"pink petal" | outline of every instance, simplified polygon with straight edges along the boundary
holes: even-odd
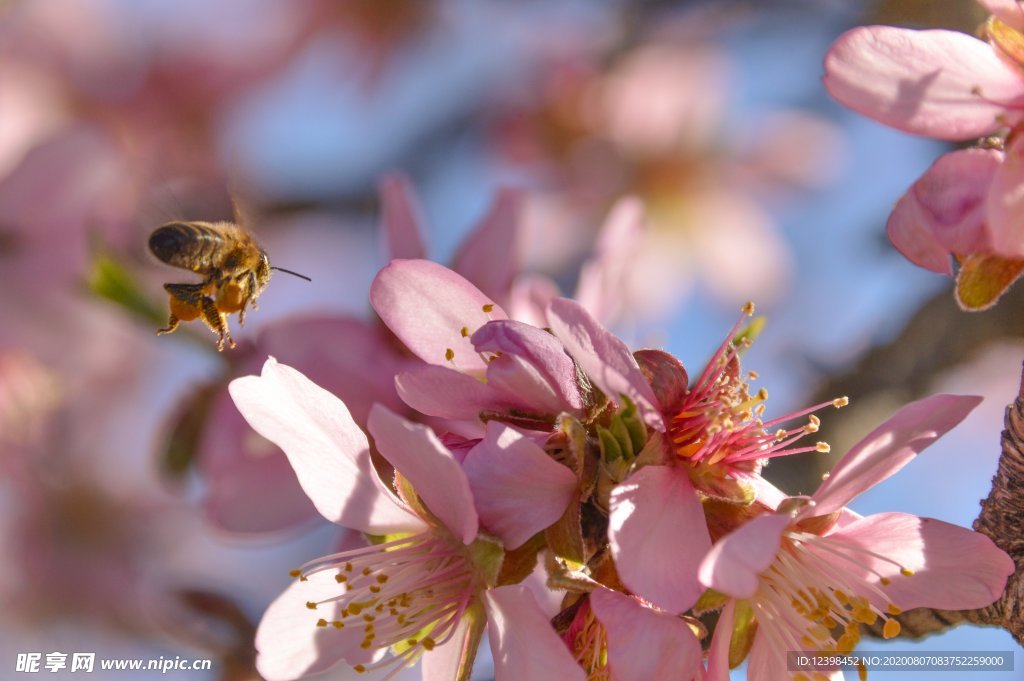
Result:
[[[526,274],[518,277],[512,286],[508,310],[511,318],[541,328],[547,325],[546,311],[551,301],[563,295],[557,284],[548,277],[537,274]]]
[[[461,371],[484,370],[487,364],[474,350],[469,340],[470,335],[490,320],[507,318],[505,312],[464,278],[439,264],[424,260],[395,260],[379,272],[372,285],[370,295],[371,304],[384,322],[414,354],[431,364],[448,364]],[[449,350],[454,354],[450,362],[446,357]],[[483,309],[491,305],[489,313]]]
[[[545,529],[561,517],[573,496],[577,482],[575,474],[566,467],[552,460],[542,448],[515,430],[491,420],[487,425],[485,438],[468,454],[463,464],[483,527],[499,537],[509,550],[516,549],[537,533]]]
[[[607,632],[608,660],[612,675],[616,681],[649,681],[655,679],[690,679],[697,675],[702,657],[701,645],[688,625],[676,615],[645,607],[634,598],[607,589],[598,589],[590,594],[590,605]]]
[[[747,663],[747,679],[785,679],[792,678],[791,674],[787,672],[787,650],[781,649],[779,645],[764,635],[757,634],[751,648]],[[821,681],[825,679],[832,681],[845,681],[846,677],[840,669],[821,668],[815,672],[813,677],[815,681]]]
[[[681,362],[670,354],[661,350],[647,349],[635,351],[634,357],[647,381],[655,395],[656,399],[666,412],[670,413],[678,408],[687,394],[689,381],[687,373]]]
[[[406,420],[377,404],[371,411],[368,423],[368,428],[380,453],[405,477],[430,511],[457,537],[467,544],[476,538],[479,525],[471,491],[465,475],[459,465],[430,428]]]
[[[871,558],[870,554],[864,553],[866,564],[860,566],[864,576],[874,580],[876,574],[890,578],[890,585],[880,587],[893,603],[903,609],[922,607],[956,610],[979,608],[989,605],[1002,595],[1007,579],[1015,570],[1014,562],[987,537],[971,530],[937,520],[900,513],[882,513],[862,518],[830,534],[826,538],[859,546],[896,563]],[[908,577],[900,574],[901,566],[913,570],[914,574]],[[843,563],[840,569],[849,569],[848,563]]]
[[[722,610],[715,628],[708,653],[708,662],[707,673],[704,678],[705,681],[729,681],[729,651],[734,623],[735,606],[736,600],[729,599]]]
[[[450,681],[457,678],[460,663],[468,645],[468,638],[471,632],[469,617],[462,617],[456,627],[452,636],[449,640],[433,649],[422,657],[421,662],[422,681]]]
[[[793,520],[786,514],[765,514],[752,519],[714,544],[700,566],[699,579],[704,586],[736,598],[749,599],[755,594],[759,581],[759,575],[771,565],[779,551],[782,535]]]
[[[528,589],[520,585],[510,585],[487,590],[484,595],[488,619],[488,634],[495,666],[495,681],[587,681],[584,672],[577,664],[569,650],[555,632]]]
[[[1019,31],[1024,30],[1024,10],[1018,0],[976,0],[982,6],[989,12],[1011,27]]]
[[[315,626],[319,619],[333,620],[340,609],[336,605],[324,604],[312,610],[306,606],[306,602],[317,602],[339,595],[341,588],[334,579],[335,570],[309,576],[307,581],[294,581],[272,602],[263,615],[255,636],[256,664],[261,675],[268,681],[288,681],[329,669],[344,659],[350,664],[370,661],[371,655],[359,646],[365,635],[362,630]]]
[[[273,532],[306,524],[319,514],[303,490],[286,456],[272,443],[254,432],[239,413],[227,392],[223,392],[217,399],[210,413],[210,426],[204,429],[197,451],[198,466],[204,481],[202,505],[207,518],[214,526],[226,531],[239,534]]]
[[[255,431],[283,449],[296,473],[303,489],[324,517],[343,526],[371,534],[385,534],[422,529],[423,523],[397,501],[379,479],[369,457],[368,442],[342,402],[295,370],[269,357],[260,376],[248,376],[236,379],[229,384],[229,392],[239,410]]]
[[[960,255],[991,250],[991,240],[988,225],[987,200],[993,179],[1003,161],[1003,154],[997,150],[967,149],[946,154],[940,157],[898,202],[887,224],[889,238],[900,252],[915,264],[942,274],[952,274],[950,253]]]
[[[825,86],[840,103],[883,124],[911,133],[953,140],[963,140],[987,135],[1005,124],[1000,118],[1024,103],[1024,80],[1018,72],[1000,59],[988,44],[965,34],[946,30],[919,31],[885,26],[865,26],[846,32],[832,46],[825,59]]]
[[[381,179],[378,189],[381,200],[381,224],[387,243],[389,259],[422,259],[427,255],[423,237],[425,223],[422,217],[422,210],[409,178],[403,173],[394,172],[386,175]]]
[[[614,489],[611,496],[608,537],[613,557],[622,580],[633,592],[661,608],[674,613],[681,613],[693,605],[703,590],[697,578],[697,570],[711,545],[700,501],[684,470],[661,466],[647,466],[634,473]]]
[[[575,365],[556,338],[541,329],[514,320],[499,320],[484,325],[472,336],[471,341],[478,352],[500,355],[489,362],[487,370],[487,383],[512,395],[530,411],[555,414],[566,411],[581,415],[584,405],[579,391]]]
[[[594,257],[583,266],[574,298],[596,318],[609,323],[624,311],[633,259],[646,232],[646,216],[643,202],[636,197],[628,196],[618,200],[612,207],[602,227]]]
[[[475,285],[493,300],[503,303],[507,302],[512,282],[519,270],[519,231],[522,196],[517,190],[505,189],[498,193],[489,212],[463,242],[454,259],[453,269]]]
[[[982,401],[982,397],[939,394],[906,405],[894,416],[870,433],[839,460],[827,478],[813,495],[815,507],[807,507],[800,517],[826,515],[840,509],[866,490],[893,475],[910,461],[917,454],[959,423]]]
[[[563,298],[552,301],[548,311],[549,324],[553,332],[591,380],[611,399],[617,401],[623,393],[636,403],[646,422],[657,430],[664,430],[664,425],[654,392],[643,376],[638,364],[625,344],[601,325],[579,303]]]
[[[987,208],[993,251],[998,255],[1009,258],[1024,258],[1024,179],[1024,142],[1017,138],[1006,151],[1004,162],[995,173],[989,189]]]
[[[481,411],[503,411],[520,406],[505,393],[468,375],[444,366],[427,365],[398,375],[394,380],[399,394],[406,404],[421,413],[442,418],[465,420],[477,420]]]
[[[261,329],[257,342],[259,352],[271,356],[309,376],[315,376],[317,383],[343,401],[357,423],[365,423],[373,403],[381,403],[397,411],[403,407],[395,389],[394,376],[401,371],[422,364],[418,360],[392,349],[393,338],[378,322],[370,323],[361,319],[325,315],[286,319],[285,323],[269,324]]]

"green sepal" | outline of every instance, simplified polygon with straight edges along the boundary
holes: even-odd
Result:
[[[501,571],[505,553],[503,543],[497,537],[481,532],[466,548],[477,572],[487,587],[493,587],[497,585],[499,575]]]
[[[758,625],[753,609],[748,600],[738,600],[735,606],[733,630],[729,647],[729,669],[737,668],[748,656],[756,636]]]
[[[496,580],[497,586],[520,583],[532,573],[537,564],[538,553],[546,547],[545,534],[542,532],[535,535],[524,544],[514,550],[505,551],[500,570]]]
[[[728,596],[712,589],[706,589],[698,599],[697,603],[693,607],[693,611],[695,615],[700,615],[723,608],[728,600]]]
[[[597,432],[599,444],[602,455],[604,461],[610,463],[623,458],[623,453],[622,448],[612,432],[608,429],[603,427],[598,427]]]

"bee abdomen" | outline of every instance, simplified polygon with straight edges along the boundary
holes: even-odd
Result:
[[[203,273],[215,265],[216,254],[224,242],[222,235],[210,225],[206,223],[191,223],[175,222],[161,226],[152,233],[149,240],[150,251],[161,261],[170,265]]]

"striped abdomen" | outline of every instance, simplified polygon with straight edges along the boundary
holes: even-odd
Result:
[[[221,267],[222,261],[231,248],[231,244],[238,239],[239,228],[229,223],[187,222],[174,222],[161,226],[152,233],[149,240],[149,248],[158,259],[170,265],[203,274],[210,274]]]

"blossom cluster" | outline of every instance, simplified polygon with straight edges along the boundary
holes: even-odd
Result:
[[[417,360],[393,376],[404,414],[378,403],[358,422],[345,403],[294,369],[269,358],[258,376],[239,377],[229,385],[233,401],[253,429],[283,449],[304,491],[324,518],[363,534],[366,540],[295,568],[291,585],[270,605],[257,632],[258,669],[269,680],[300,678],[341,663],[388,678],[419,662],[425,679],[467,679],[486,631],[498,679],[726,679],[729,670],[747,659],[750,679],[785,679],[787,651],[851,651],[866,627],[879,627],[886,638],[900,634],[899,613],[917,607],[963,609],[987,606],[1001,594],[1014,563],[984,535],[936,520],[896,512],[861,517],[847,505],[868,488],[888,478],[968,414],[981,398],[942,394],[907,405],[847,452],[811,496],[789,497],[762,477],[762,468],[773,457],[828,450],[826,443],[801,441],[818,430],[820,410],[845,405],[845,397],[778,418],[765,417],[767,392],[749,387],[757,375],[740,368],[751,305],[694,380],[676,357],[657,349],[632,350],[575,300],[555,297],[544,303],[541,323],[517,320],[467,279],[437,263],[399,258],[378,272],[369,295],[376,314]],[[840,678],[838,670],[822,668],[821,675]]]
[[[887,224],[888,236],[899,251],[916,265],[941,274],[953,274],[952,260],[957,261],[957,298],[963,308],[976,311],[991,307],[1024,270],[1024,224],[1021,220],[1024,176],[1024,118],[1024,8],[1016,0],[978,0],[992,14],[980,30],[981,39],[950,30],[916,30],[885,26],[864,26],[850,30],[837,40],[825,57],[825,86],[840,103],[881,123],[906,132],[951,141],[978,141],[974,146],[949,152],[938,159],[896,204]]]

